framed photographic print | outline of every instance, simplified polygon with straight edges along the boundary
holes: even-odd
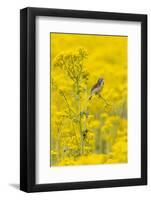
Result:
[[[147,16],[142,14],[132,14],[86,11],[69,10],[38,8],[26,8],[21,10],[20,15],[20,134],[20,189],[27,192],[32,192],[62,190],[128,186],[137,185],[147,185]]]

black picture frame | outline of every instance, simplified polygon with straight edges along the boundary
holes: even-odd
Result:
[[[92,11],[55,9],[41,8],[35,8],[29,7],[27,8],[21,9],[20,14],[20,190],[27,192],[40,192],[49,191],[81,189],[115,187],[127,186],[140,185],[147,185],[147,15],[141,14],[112,13],[110,12],[96,12]],[[60,17],[79,18],[92,19],[115,20],[135,22],[141,22],[141,156],[141,178],[110,180],[91,181],[83,182],[60,183],[46,184],[36,184],[35,180],[36,178],[36,169],[35,156],[36,152],[35,147],[36,143],[35,142],[36,133],[35,124],[35,110],[36,112],[35,103],[36,102],[35,87],[36,87],[35,82],[36,77],[35,74],[36,69],[35,60],[35,29],[35,20],[37,16],[49,16]]]

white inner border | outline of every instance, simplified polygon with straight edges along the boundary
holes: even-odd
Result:
[[[36,101],[37,99],[36,106],[36,184],[66,182],[86,181],[97,180],[103,180],[135,178],[140,178],[141,174],[140,156],[141,150],[141,109],[141,90],[140,92],[141,84],[141,27],[139,22],[128,22],[97,20],[78,19],[49,17],[37,17],[36,20]],[[50,32],[80,33],[110,35],[128,35],[128,163],[124,164],[108,164],[89,166],[56,167],[50,167]]]

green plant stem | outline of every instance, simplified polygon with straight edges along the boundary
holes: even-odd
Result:
[[[85,154],[84,153],[84,146],[83,135],[82,131],[81,116],[80,112],[81,113],[80,99],[79,84],[79,79],[77,79],[76,84],[76,90],[78,91],[76,91],[78,99],[77,103],[78,105],[79,120],[79,128],[80,132],[81,144],[81,155]]]
[[[71,116],[71,112],[75,114],[75,113],[71,108],[65,95],[63,91],[61,91],[61,92],[63,96],[67,106],[69,110],[70,118],[73,118]],[[75,135],[78,146],[79,144],[78,139],[75,129],[72,119],[70,119],[72,124],[73,131]]]
[[[70,111],[75,114],[75,113],[71,108],[65,95],[63,91],[61,91],[61,92],[63,96],[67,106],[69,110]]]

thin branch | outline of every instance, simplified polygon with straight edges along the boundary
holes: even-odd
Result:
[[[76,114],[71,108],[65,95],[63,91],[61,89],[60,91],[63,96],[65,101],[68,108],[72,113]]]
[[[106,99],[104,99],[99,93],[99,97],[106,103],[106,105],[110,106],[111,104],[108,103]]]

